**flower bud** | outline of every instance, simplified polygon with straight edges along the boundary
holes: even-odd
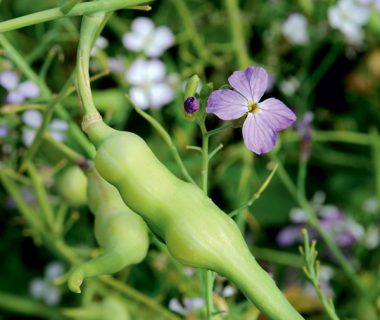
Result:
[[[187,113],[193,113],[199,109],[200,105],[200,104],[197,98],[193,96],[191,96],[187,98],[184,103],[184,108]]]
[[[185,91],[185,99],[187,99],[189,97],[194,96],[197,91],[200,81],[200,79],[198,75],[194,74],[188,81],[186,84]]]

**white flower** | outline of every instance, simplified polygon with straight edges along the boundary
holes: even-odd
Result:
[[[366,6],[360,4],[353,0],[340,0],[337,5],[333,6],[328,9],[328,18],[329,22],[332,27],[341,31],[345,37],[347,43],[354,45],[359,45],[363,42],[364,34],[362,28],[368,21],[369,17],[369,8]]]
[[[48,305],[57,305],[59,302],[61,297],[61,293],[60,289],[53,285],[53,280],[64,273],[64,267],[61,262],[56,261],[50,263],[46,266],[45,271],[44,278],[36,278],[31,281],[29,287],[29,291],[32,297],[36,298],[35,299],[44,301]]]
[[[158,59],[147,60],[141,59],[136,59],[126,72],[126,79],[128,83],[132,85],[130,92],[130,97],[135,104],[142,109],[150,108],[157,109],[167,104],[172,101],[174,97],[174,93],[171,87],[168,83],[166,75],[166,69],[164,64]]]
[[[378,227],[371,225],[366,231],[364,238],[364,244],[366,248],[370,250],[374,249],[378,247],[380,242],[380,231]]]
[[[380,203],[378,199],[374,197],[366,200],[363,204],[363,210],[368,213],[373,214],[374,214],[378,211],[380,207]]]
[[[13,104],[20,104],[29,98],[35,98],[40,95],[40,91],[37,85],[33,81],[29,80],[20,83],[20,79],[17,73],[10,71],[5,71],[0,74],[0,85],[9,92],[5,99],[6,103]]]
[[[299,13],[291,13],[285,21],[282,26],[282,31],[283,35],[287,38],[289,42],[299,45],[305,45],[309,43],[309,36],[307,30],[308,24],[307,20],[305,16]]]
[[[97,55],[99,51],[106,49],[108,47],[109,43],[107,39],[101,36],[99,36],[95,41],[94,45],[91,50],[90,55],[91,56],[93,57]]]
[[[22,135],[22,139],[25,145],[29,146],[32,144],[37,132],[37,130],[40,126],[42,122],[42,116],[40,112],[36,110],[26,110],[22,115],[22,120],[26,126],[23,130]],[[49,132],[53,138],[60,142],[64,141],[66,133],[68,129],[68,125],[65,121],[57,119],[53,119],[49,125]]]
[[[134,19],[131,25],[131,31],[123,35],[122,41],[123,45],[128,49],[135,52],[139,52],[143,51],[148,57],[157,57],[161,56],[166,49],[173,45],[174,41],[174,37],[172,32],[169,28],[165,26],[161,26],[156,28],[152,20],[143,16],[138,18]]]
[[[287,96],[291,96],[295,94],[295,93],[298,89],[300,85],[300,83],[298,79],[294,77],[290,77],[284,80],[279,83],[279,89]]]
[[[200,298],[184,298],[183,302],[183,306],[178,299],[174,298],[169,301],[169,309],[182,315],[185,315],[191,312],[199,309],[203,307],[204,303],[204,299]]]

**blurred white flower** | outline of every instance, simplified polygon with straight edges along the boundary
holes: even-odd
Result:
[[[366,200],[363,204],[363,209],[366,213],[373,214],[374,214],[379,211],[380,207],[380,203],[378,199],[374,197]]]
[[[100,51],[105,49],[108,47],[109,43],[107,39],[101,36],[99,36],[95,41],[94,45],[91,50],[90,55],[91,56],[93,57],[97,55]]]
[[[12,71],[5,71],[0,74],[0,84],[3,88],[7,90],[8,94],[5,99],[5,102],[11,104],[20,104],[29,98],[35,98],[40,95],[40,91],[37,85],[33,81],[29,80],[20,83],[20,79],[18,74]]]
[[[124,59],[121,57],[111,57],[107,58],[107,64],[110,71],[116,73],[120,74],[124,73],[126,68]]]
[[[354,0],[340,0],[336,5],[332,6],[328,9],[328,19],[330,24],[333,28],[337,29],[342,32],[347,42],[352,45],[359,45],[363,43],[364,37],[364,33],[362,28],[368,21],[370,12],[368,7],[359,3]]]
[[[282,33],[288,40],[290,42],[297,45],[305,45],[309,43],[309,35],[307,31],[308,22],[305,16],[299,13],[291,13],[285,21],[282,26]]]
[[[36,278],[31,281],[29,285],[29,291],[32,297],[38,300],[42,300],[44,302],[48,305],[57,305],[59,302],[61,297],[61,293],[60,289],[53,284],[53,280],[59,276],[63,274],[64,270],[63,264],[57,261],[48,264],[45,269],[44,278]]]
[[[184,298],[183,303],[183,304],[180,303],[178,299],[174,298],[169,301],[169,309],[175,312],[184,316],[203,307],[204,305],[204,299],[200,298]]]
[[[131,31],[124,34],[122,40],[123,45],[128,49],[135,52],[143,52],[149,57],[153,57],[155,58],[161,56],[166,49],[173,45],[174,41],[174,36],[171,30],[166,26],[161,26],[156,28],[152,20],[148,18],[144,17],[140,17],[133,20],[131,26]]]
[[[22,137],[23,142],[26,146],[30,146],[36,136],[37,130],[40,126],[42,122],[42,116],[40,112],[36,110],[26,110],[22,115],[22,120],[26,126],[23,128]],[[65,139],[66,133],[68,129],[68,125],[65,121],[57,119],[53,119],[50,123],[48,129],[51,136],[58,141],[62,142]]]
[[[140,59],[136,59],[126,72],[126,81],[132,86],[129,93],[132,100],[136,105],[142,109],[151,108],[158,109],[172,101],[174,97],[174,93],[173,90],[169,84],[166,74],[166,68],[162,61],[155,59],[148,60]]]
[[[279,89],[287,96],[291,96],[295,94],[295,93],[298,89],[300,85],[300,83],[298,79],[294,77],[290,77],[284,80],[279,83]]]
[[[378,227],[373,225],[371,225],[366,231],[364,238],[364,246],[368,249],[370,250],[374,249],[378,247],[380,242],[380,231]]]

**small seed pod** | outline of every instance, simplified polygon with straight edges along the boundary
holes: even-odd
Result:
[[[63,196],[67,203],[73,206],[79,206],[87,204],[87,179],[84,173],[76,166],[72,166],[65,170],[58,179],[57,184],[57,191]]]
[[[68,283],[69,289],[75,292],[80,292],[80,286],[84,279],[88,277],[104,274],[111,274],[119,271],[129,265],[141,262],[146,256],[149,243],[146,224],[143,219],[126,206],[119,194],[116,188],[104,180],[97,172],[94,168],[90,168],[87,173],[88,179],[88,187],[87,191],[88,195],[90,209],[95,214],[95,237],[101,247],[104,251],[103,255],[82,264],[74,268],[70,273]]]

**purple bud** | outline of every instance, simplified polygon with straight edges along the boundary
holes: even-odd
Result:
[[[193,96],[191,96],[186,99],[184,103],[184,108],[187,113],[193,113],[198,110],[200,106],[199,102],[197,98]]]

